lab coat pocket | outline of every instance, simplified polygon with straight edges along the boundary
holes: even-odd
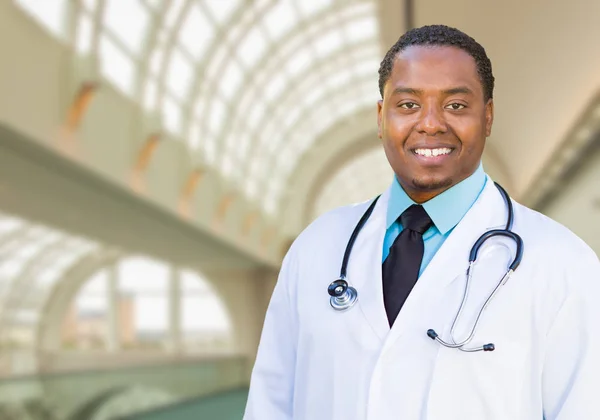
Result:
[[[434,420],[505,419],[517,420],[523,417],[521,408],[526,386],[530,377],[528,365],[530,346],[527,337],[530,337],[529,324],[522,308],[525,303],[517,288],[503,286],[482,314],[472,339],[463,349],[473,349],[492,342],[495,350],[470,352],[440,346],[433,371],[433,375],[428,406],[428,419]],[[502,275],[501,270],[488,270],[489,278],[482,277],[480,269],[480,275],[472,280],[481,282],[470,294],[462,315],[456,325],[454,337],[457,342],[469,336],[478,317],[482,306]],[[444,327],[443,339],[450,340],[450,331],[453,320],[451,317]],[[453,294],[458,306],[463,293],[455,290]],[[465,276],[457,282],[464,285]],[[482,288],[484,282],[490,283]]]

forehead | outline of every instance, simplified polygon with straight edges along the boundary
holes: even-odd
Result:
[[[455,47],[443,46],[412,46],[403,50],[396,56],[388,84],[393,87],[400,85],[416,89],[442,90],[458,86],[466,86],[482,94],[482,88],[474,58],[464,50]]]

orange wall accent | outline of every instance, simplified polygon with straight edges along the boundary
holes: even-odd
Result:
[[[200,169],[195,169],[190,173],[182,190],[179,203],[179,214],[187,218],[191,218],[192,202],[197,186],[204,174],[204,171]]]
[[[248,214],[245,219],[244,222],[242,229],[242,233],[244,236],[249,234],[250,231],[255,224],[258,218],[258,212],[255,211]]]
[[[59,139],[59,150],[64,153],[73,157],[77,155],[77,148],[76,133],[80,126],[82,121],[97,90],[99,84],[92,82],[88,82],[82,84],[67,112],[67,116],[63,125]]]
[[[143,193],[145,190],[145,177],[146,170],[159,143],[160,135],[156,133],[149,136],[139,153],[131,177],[131,186],[136,192]]]
[[[235,197],[235,193],[228,193],[223,197],[219,203],[215,219],[217,223],[221,223],[225,218],[227,212],[233,202]]]

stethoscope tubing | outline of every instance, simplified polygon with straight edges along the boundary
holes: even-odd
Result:
[[[514,209],[509,195],[498,183],[494,182],[505,202],[507,209],[507,219],[505,229],[496,229],[488,231],[481,235],[472,247],[469,256],[469,265],[462,300],[452,323],[450,331],[450,338],[451,342],[447,342],[440,338],[433,329],[428,330],[427,335],[445,347],[458,349],[465,352],[492,351],[496,348],[492,342],[479,347],[471,348],[463,347],[471,342],[475,334],[483,313],[500,289],[508,280],[520,264],[523,256],[523,242],[521,237],[516,233],[512,231],[512,227],[514,219]],[[480,309],[469,335],[462,341],[456,343],[455,334],[455,328],[461,316],[468,297],[477,255],[482,245],[489,239],[496,236],[504,236],[513,240],[516,245],[515,256],[504,275],[495,287]],[[372,213],[380,196],[376,196],[355,227],[348,242],[344,254],[339,279],[331,283],[328,288],[332,308],[339,312],[343,312],[353,306],[359,298],[356,290],[347,283],[347,269],[350,256],[355,242],[360,232]]]

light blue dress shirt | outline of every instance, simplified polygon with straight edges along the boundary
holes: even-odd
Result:
[[[422,204],[424,208],[434,223],[423,235],[424,245],[424,254],[420,269],[419,276],[421,275],[435,254],[455,227],[475,202],[485,186],[487,178],[481,163],[477,170],[469,177],[428,201]],[[408,196],[394,176],[388,205],[386,223],[386,233],[384,239],[382,263],[387,258],[391,245],[402,230],[402,226],[397,219],[410,205],[417,204]]]

